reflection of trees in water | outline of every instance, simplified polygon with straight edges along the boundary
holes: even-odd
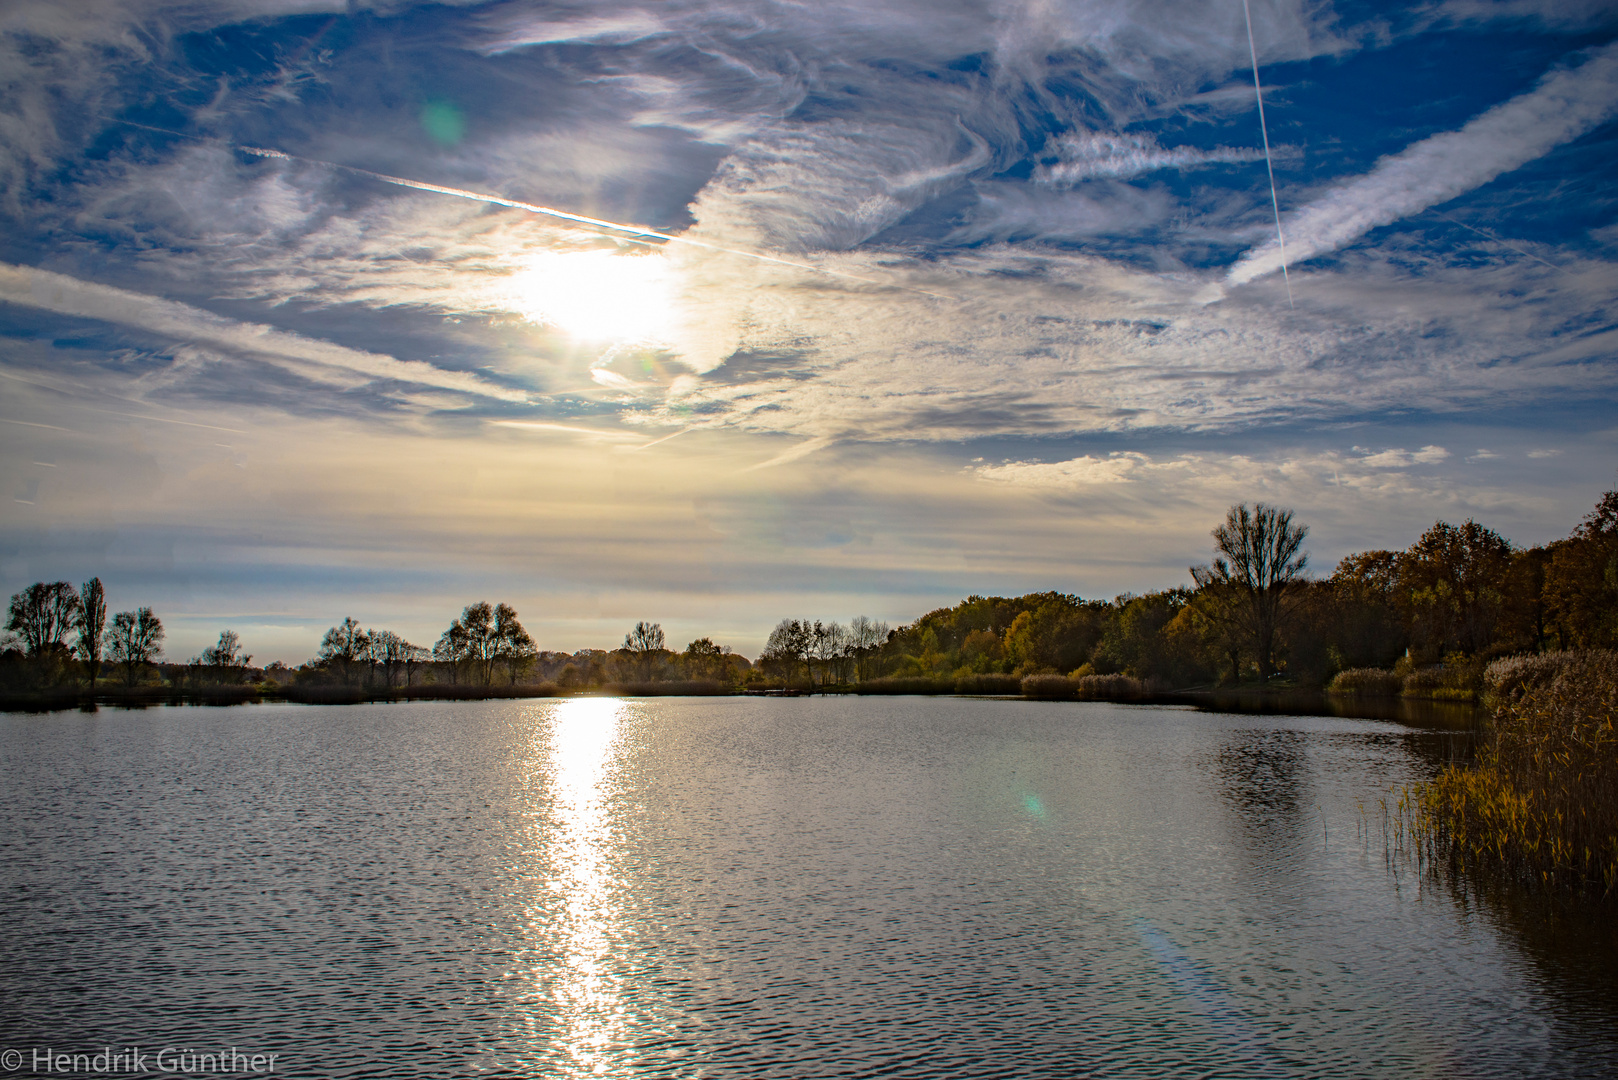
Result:
[[[1220,748],[1214,761],[1223,799],[1235,813],[1255,854],[1264,863],[1296,845],[1305,833],[1310,804],[1308,797],[1306,733],[1283,730],[1251,730],[1231,732],[1234,741]]]
[[[1610,1075],[1618,1048],[1618,919],[1614,919],[1615,904],[1586,897],[1551,895],[1489,873],[1439,873],[1459,908],[1496,927],[1528,965],[1531,984],[1551,1001],[1543,1013],[1553,1019],[1558,1072],[1563,1075]]]

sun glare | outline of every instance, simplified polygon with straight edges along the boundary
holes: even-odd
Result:
[[[668,265],[660,254],[625,255],[606,250],[539,254],[528,261],[527,268],[515,274],[511,282],[518,309],[530,320],[552,326],[580,340],[621,342],[632,341],[659,342],[666,339],[673,322],[672,284]]]

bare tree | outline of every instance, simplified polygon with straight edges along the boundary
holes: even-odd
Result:
[[[408,684],[413,663],[426,653],[424,649],[408,642],[399,635],[389,630],[370,630],[368,634],[370,660],[382,668],[384,683],[387,687],[392,688],[400,671],[404,671]]]
[[[660,624],[641,621],[626,635],[622,648],[632,655],[641,682],[652,681],[657,658],[666,648],[665,634]]]
[[[216,644],[204,650],[199,659],[201,664],[215,670],[215,681],[221,682],[225,681],[240,682],[252,657],[241,652],[239,635],[234,630],[223,630]]]
[[[20,638],[28,655],[37,656],[62,648],[66,636],[77,627],[82,602],[69,582],[59,581],[52,583],[36,583],[11,597],[6,628]]]
[[[106,654],[109,661],[123,667],[125,686],[133,687],[142,668],[161,655],[161,643],[165,636],[164,628],[149,606],[114,614],[111,627],[106,633]]]
[[[1259,503],[1250,511],[1246,503],[1231,507],[1224,523],[1212,531],[1218,554],[1211,566],[1193,566],[1190,571],[1199,589],[1214,593],[1217,604],[1249,637],[1257,657],[1261,678],[1267,680],[1274,674],[1273,653],[1277,627],[1292,588],[1299,582],[1307,565],[1307,554],[1301,551],[1308,527],[1292,525],[1293,512]]]
[[[847,655],[849,634],[845,628],[837,622],[823,623],[817,620],[813,625],[810,649],[810,658],[820,666],[820,684],[824,686],[834,681],[841,682],[841,665]]]
[[[855,660],[857,678],[862,681],[872,677],[872,671],[881,649],[889,634],[889,628],[885,622],[874,621],[863,614],[852,619],[849,629],[849,649]]]
[[[93,577],[81,586],[76,650],[86,667],[88,685],[93,689],[96,683],[102,658],[103,642],[107,617],[104,589],[98,577]]]
[[[60,674],[60,667],[71,655],[63,639],[77,627],[81,606],[80,599],[69,582],[59,581],[52,583],[36,583],[11,597],[6,628],[20,640],[29,659],[33,678],[41,684],[55,683]]]
[[[323,637],[317,658],[331,670],[339,672],[345,685],[350,684],[353,680],[355,668],[369,659],[369,638],[353,617],[346,617],[342,624],[329,629]]]

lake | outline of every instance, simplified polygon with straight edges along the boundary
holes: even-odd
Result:
[[[576,699],[317,707],[288,705],[0,715],[0,1046],[22,1052],[20,1075],[44,1074],[39,1054],[139,1051],[143,1068],[202,1075],[215,1065],[275,1054],[274,1074],[290,1076],[1400,1076],[1586,1076],[1618,1073],[1618,953],[1610,918],[1503,893],[1439,884],[1386,857],[1378,803],[1391,789],[1428,776],[1463,744],[1463,733],[1378,720],[1201,712],[1190,708],[938,698]]]

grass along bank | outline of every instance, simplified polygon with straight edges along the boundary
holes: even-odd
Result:
[[[1608,901],[1618,899],[1618,651],[1594,650],[1505,658],[1489,665],[1482,681],[1491,712],[1476,760],[1449,765],[1431,782],[1412,788],[1405,804],[1421,854],[1458,871],[1496,873],[1557,890],[1590,891]]]

